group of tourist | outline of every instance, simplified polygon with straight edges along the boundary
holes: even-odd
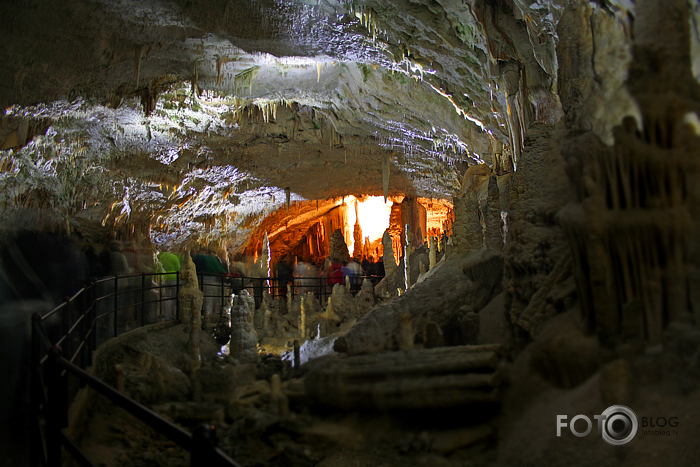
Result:
[[[307,258],[303,260],[298,257],[294,258],[289,255],[284,255],[276,264],[273,271],[273,279],[272,296],[281,297],[287,295],[287,286],[291,285],[294,294],[313,292],[321,297],[330,294],[334,285],[349,281],[353,294],[359,290],[365,277],[369,278],[375,286],[384,276],[384,268],[382,259],[376,261],[372,258],[351,258],[345,261],[332,261],[330,257],[320,258]]]

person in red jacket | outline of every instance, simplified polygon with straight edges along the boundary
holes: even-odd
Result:
[[[342,269],[343,265],[339,262],[332,262],[329,267],[327,275],[328,278],[327,283],[331,288],[336,284],[343,284],[343,273]]]

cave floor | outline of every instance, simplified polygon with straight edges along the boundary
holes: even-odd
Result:
[[[181,324],[159,325],[156,331],[126,335],[106,353],[101,354],[102,378],[122,388],[125,393],[185,429],[191,430],[205,423],[216,426],[219,447],[242,466],[394,466],[415,465],[436,466],[493,465],[496,460],[494,436],[494,414],[460,410],[400,411],[348,410],[325,407],[316,403],[304,392],[304,373],[295,373],[290,364],[273,355],[263,355],[257,364],[241,364],[229,356],[218,354],[219,346],[214,339],[204,333],[200,334],[201,367],[194,370],[185,350],[189,328]],[[119,466],[190,465],[189,453],[99,395],[92,393],[87,417],[81,428],[78,444],[96,465],[108,467]],[[275,386],[273,374],[280,375],[281,404]]]

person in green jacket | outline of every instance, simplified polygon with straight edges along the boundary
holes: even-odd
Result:
[[[170,300],[162,301],[161,306],[164,320],[168,321],[176,318],[175,313],[176,300],[175,297],[176,293],[177,273],[181,268],[181,264],[180,260],[176,254],[169,252],[162,252],[158,254],[158,259],[164,273],[161,277],[162,283],[162,298],[169,298]]]
[[[177,274],[174,274],[179,271],[181,267],[180,259],[174,254],[170,252],[162,252],[158,254],[158,259],[163,269],[166,274],[161,277],[164,281],[175,281],[177,278]]]

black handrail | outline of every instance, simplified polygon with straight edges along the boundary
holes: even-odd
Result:
[[[201,427],[191,435],[84,371],[92,361],[92,354],[101,342],[100,332],[106,332],[106,339],[116,337],[131,324],[146,326],[147,305],[174,302],[172,321],[180,319],[180,274],[176,273],[174,284],[151,284],[147,277],[163,278],[163,273],[144,273],[98,279],[85,286],[47,313],[34,315],[32,319],[32,350],[31,393],[33,416],[31,461],[33,466],[60,466],[62,446],[81,465],[94,465],[62,432],[67,423],[67,408],[77,388],[69,388],[67,373],[78,379],[81,387],[87,384],[181,446],[191,451],[192,465],[203,460],[220,465],[236,466],[237,464],[213,446],[213,427]],[[273,296],[286,297],[287,282],[292,286],[292,296],[304,290],[312,290],[321,300],[330,295],[332,286],[326,277],[280,279],[273,277],[245,277],[220,274],[199,273],[199,286],[205,297],[219,299],[223,305],[227,292],[251,288],[258,307],[264,289]],[[358,276],[353,279],[353,292],[357,291],[363,279],[368,278],[374,282],[382,278],[369,276]],[[56,327],[56,321],[60,321],[61,336],[47,332],[47,327]],[[146,301],[146,293],[158,289],[158,299]],[[115,289],[99,295],[98,287],[111,285]],[[176,290],[174,296],[162,297],[162,289]],[[125,310],[133,310],[133,323],[127,322]],[[140,278],[140,286],[134,287],[134,278]],[[140,301],[130,301],[136,294],[140,294]],[[214,293],[204,287],[221,288]],[[112,308],[107,310],[98,310],[98,306]],[[141,313],[140,320],[136,320],[138,309]],[[42,427],[42,417],[47,423]],[[71,358],[64,358],[63,353]]]
[[[175,300],[176,312],[172,319],[179,319],[179,306],[177,294],[173,297],[146,300],[146,292],[153,289],[174,288],[179,292],[179,272],[175,284],[146,287],[146,276],[160,276],[160,274],[145,274],[125,276],[97,280],[80,290],[50,311],[42,315],[37,313],[32,318],[32,357],[31,380],[32,434],[31,465],[36,466],[61,466],[63,447],[79,465],[88,466],[94,465],[85,455],[62,431],[67,425],[68,406],[71,399],[67,375],[75,377],[81,386],[88,385],[160,433],[191,452],[191,465],[200,465],[204,461],[208,464],[237,467],[236,463],[214,445],[214,426],[202,426],[190,434],[85,371],[92,360],[92,353],[98,346],[98,323],[112,312],[114,316],[113,338],[119,334],[119,311],[131,308],[141,310],[140,326],[146,325],[146,305]],[[140,276],[142,287],[119,291],[119,280]],[[61,336],[50,339],[46,329],[54,319],[60,319]],[[97,303],[106,298],[113,298],[114,308],[104,313],[97,313]],[[119,306],[120,296],[140,292],[141,301]],[[110,284],[112,280],[115,286],[114,291],[97,298],[97,284]],[[68,350],[69,360],[63,357],[63,350]]]

